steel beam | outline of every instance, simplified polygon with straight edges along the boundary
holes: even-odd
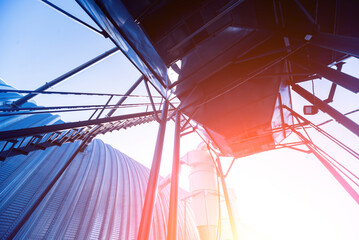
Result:
[[[134,103],[132,104],[126,104],[118,106],[114,105],[100,105],[78,106],[62,106],[48,107],[30,108],[17,108],[16,110],[7,108],[8,109],[0,109],[0,112],[6,112],[4,113],[0,113],[0,117],[10,116],[25,115],[43,114],[46,113],[55,113],[59,112],[62,113],[66,112],[83,111],[90,111],[94,110],[97,111],[102,109],[106,106],[106,109],[114,109],[132,107],[137,107],[146,106],[151,103]],[[157,106],[160,103],[156,103]],[[6,113],[9,112],[11,113]]]
[[[310,66],[310,70],[323,77],[341,86],[346,89],[355,93],[359,93],[359,79],[350,75],[344,73],[338,70],[333,69],[331,68],[317,63],[311,62]]]
[[[113,54],[120,50],[116,47],[108,51],[77,67],[64,74],[57,78],[47,83],[35,90],[37,92],[41,92],[69,78],[89,67],[95,64]],[[32,98],[38,95],[37,93],[30,93],[19,99],[13,102],[12,105],[15,108],[20,106]]]
[[[46,92],[38,91],[28,90],[8,89],[0,89],[0,93],[26,93],[39,94],[43,94],[47,95],[49,94],[68,95],[76,95],[95,96],[105,96],[124,97],[131,97],[142,98],[146,98],[149,96],[145,95],[131,95],[126,92],[125,94],[107,93],[86,92],[77,92],[57,91],[44,91]],[[153,96],[153,98],[163,98],[160,96]]]
[[[344,53],[359,58],[359,38],[355,37],[350,37],[336,34],[326,33],[317,33],[312,35],[312,37],[309,42],[310,44],[329,49]]]
[[[100,31],[92,26],[88,24],[80,19],[65,11],[54,4],[46,0],[41,0],[41,1],[54,9],[67,17],[68,17],[73,20],[77,22],[91,30],[97,33],[102,36],[107,38],[108,36],[106,32],[104,31]]]
[[[327,99],[323,101],[326,103],[330,103],[334,101],[333,100],[335,92],[337,85],[338,84],[332,83],[332,85]]]
[[[174,145],[172,170],[171,181],[170,200],[169,211],[167,231],[167,240],[177,240],[177,222],[178,200],[178,191],[179,179],[180,157],[180,136],[181,128],[180,124],[181,114],[177,110],[176,116]]]
[[[356,135],[359,136],[359,125],[338,111],[320,99],[310,93],[303,88],[298,85],[295,84],[291,86],[293,90],[305,99],[317,107],[322,111],[328,114],[332,117],[339,123],[341,124]]]
[[[233,240],[237,240],[238,238],[237,230],[236,225],[235,219],[233,213],[230,201],[228,191],[225,180],[222,168],[219,157],[217,157],[217,161],[218,171],[220,176],[223,192],[226,204],[228,214],[232,232],[233,238]]]
[[[163,79],[155,70],[153,66],[146,59],[141,53],[141,52],[138,48],[137,43],[131,41],[131,33],[127,34],[122,24],[118,24],[117,20],[114,19],[105,6],[97,1],[95,2],[100,11],[105,15],[107,19],[111,24],[115,28],[129,47],[134,51],[137,56],[145,66],[157,80],[160,85],[162,85],[166,90],[169,84],[169,80],[167,76]],[[109,35],[109,37],[115,45],[117,45],[132,64],[143,74],[148,74],[146,70],[140,68],[140,66],[128,55],[127,50],[124,50],[118,42],[113,36]],[[89,16],[96,15],[92,12],[89,12],[83,4],[78,0],[75,1],[87,12]],[[132,31],[141,31],[141,30],[133,28]],[[163,66],[166,67],[164,63],[163,62]],[[121,1],[119,5],[122,5]],[[157,69],[160,66],[156,66]],[[136,25],[132,25],[132,27],[135,26]],[[145,46],[149,47],[150,45]],[[141,42],[142,44],[145,42]]]
[[[153,215],[153,211],[156,199],[157,194],[159,173],[161,161],[163,146],[167,120],[167,115],[169,102],[165,101],[162,112],[161,120],[158,132],[155,150],[151,167],[151,169],[147,187],[145,199],[142,211],[141,221],[140,223],[139,230],[137,238],[139,240],[144,240],[149,239],[149,237],[152,221]]]
[[[5,140],[23,137],[32,136],[52,132],[61,131],[61,130],[77,128],[92,125],[99,125],[103,123],[113,122],[123,120],[140,117],[149,116],[154,114],[154,112],[146,112],[131,114],[124,115],[112,117],[97,119],[82,121],[67,123],[51,125],[36,127],[21,129],[12,130],[4,131],[0,131],[0,140]]]
[[[128,90],[124,95],[116,104],[118,106],[120,106],[128,97],[137,87],[143,80],[144,78],[143,74]],[[110,117],[114,114],[117,109],[113,109],[105,116]]]
[[[301,3],[299,0],[294,0],[294,1],[305,15],[309,21],[313,24],[316,24],[316,21],[315,20],[308,11]]]
[[[107,101],[106,104],[105,104],[96,118],[97,119],[99,119],[101,115],[106,108],[109,104],[113,97],[113,95],[111,96],[110,97]]]

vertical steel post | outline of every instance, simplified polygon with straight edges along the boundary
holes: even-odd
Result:
[[[167,231],[167,240],[177,240],[177,222],[178,200],[178,187],[179,179],[180,157],[180,131],[181,133],[180,126],[180,114],[177,110],[175,128],[174,146],[173,155],[173,160],[171,180],[170,201],[169,207],[169,211]]]
[[[163,145],[167,119],[168,107],[169,103],[166,99],[162,112],[162,116],[158,132],[155,150],[152,163],[150,174],[147,186],[146,194],[142,212],[141,220],[137,238],[139,240],[145,240],[149,239],[149,235],[151,227],[153,212],[154,207],[157,193],[158,185],[158,180],[161,161]]]
[[[228,214],[230,222],[233,238],[233,240],[237,240],[238,238],[236,225],[232,210],[227,187],[225,181],[222,168],[219,157],[217,157],[218,172],[219,172],[220,177],[223,191],[227,209]]]

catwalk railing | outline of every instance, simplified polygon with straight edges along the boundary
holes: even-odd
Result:
[[[65,143],[77,141],[79,140],[89,142],[96,136],[100,134],[103,134],[117,130],[124,129],[156,120],[155,119],[155,112],[145,112],[139,113],[91,120],[60,124],[12,130],[0,132],[0,144],[1,148],[0,153],[0,160],[3,161],[9,157],[21,154],[26,155],[32,151],[39,150],[39,149],[43,150],[49,147],[56,146],[60,146]]]

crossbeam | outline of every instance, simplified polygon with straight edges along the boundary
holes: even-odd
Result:
[[[154,114],[154,112],[150,112],[144,112],[132,114],[123,115],[119,116],[104,118],[90,120],[82,121],[67,123],[36,127],[20,129],[4,131],[0,131],[0,140],[5,140],[36,135],[70,129],[83,127],[91,125],[99,125],[105,123],[113,122],[123,120],[139,117],[149,116]]]
[[[359,136],[359,125],[326,103],[309,92],[303,88],[296,84],[293,84],[292,87],[293,90],[305,99],[317,107],[322,111],[325,112],[335,119],[337,122],[341,124],[356,135]]]

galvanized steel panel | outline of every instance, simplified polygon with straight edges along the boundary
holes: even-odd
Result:
[[[135,239],[138,230],[149,172],[147,168],[115,149],[99,140],[94,140],[83,152],[78,154],[68,168],[36,209],[17,234],[15,239]],[[4,162],[0,162],[0,238],[4,239],[8,237],[64,164],[76,150],[80,144],[79,142],[65,144],[60,147],[51,147],[45,150],[40,150],[32,152],[27,155],[20,155],[7,158]],[[155,208],[154,216],[151,233],[151,239],[165,239],[169,201],[169,185],[159,192]],[[48,114],[39,114],[35,116],[16,116],[0,118],[0,130],[14,129],[26,127],[53,124],[59,121],[59,117]],[[179,239],[199,239],[198,234],[190,208],[184,214],[184,205],[182,201],[179,206],[179,226],[178,233]],[[0,93],[1,102],[18,98],[21,95],[10,93]],[[0,88],[4,89],[9,88],[5,83],[0,82]],[[35,106],[34,102],[26,104]]]

